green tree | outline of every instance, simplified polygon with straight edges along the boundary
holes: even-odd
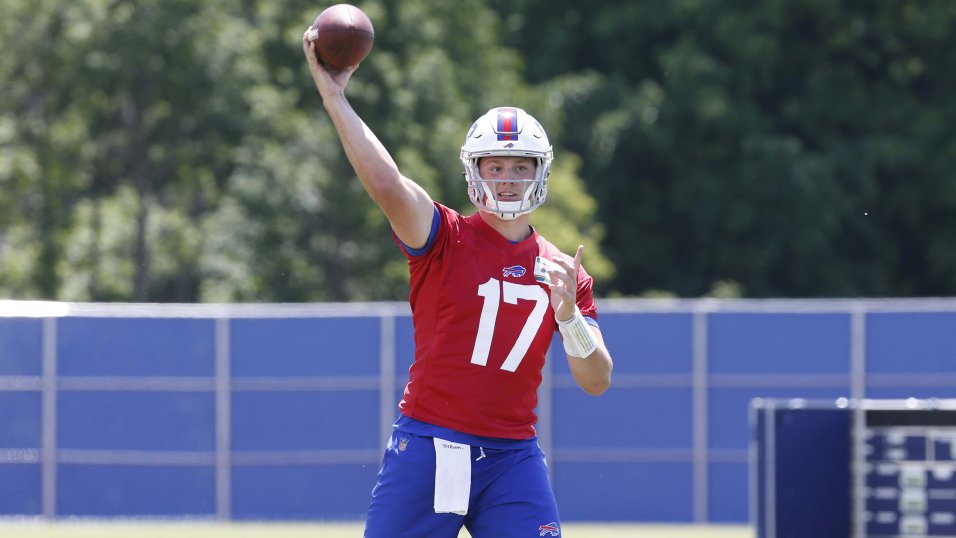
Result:
[[[585,10],[572,1],[492,2],[510,21],[506,42],[529,55],[529,82],[541,84],[572,73],[595,73],[604,81],[583,99],[569,102],[566,124],[578,126],[560,141],[586,158],[581,175],[600,203],[599,217],[607,229],[606,251],[619,270],[610,292],[633,295],[657,288],[685,296],[701,295],[718,283],[735,281],[748,296],[950,295],[956,292],[956,254],[950,246],[956,230],[956,151],[956,107],[950,97],[956,89],[952,4],[945,2],[834,3],[811,0],[782,2],[606,1]]]
[[[407,293],[405,262],[390,238],[387,222],[360,188],[323,110],[300,53],[301,34],[321,8],[304,1],[81,0],[71,3],[13,0],[6,2],[0,37],[10,52],[0,57],[0,165],[0,292],[9,297],[80,300],[189,301],[305,301],[399,299]],[[376,46],[350,86],[352,101],[394,154],[403,171],[420,181],[437,199],[455,207],[467,207],[458,151],[469,122],[490,107],[511,102],[528,108],[560,132],[558,108],[536,106],[537,95],[523,81],[521,56],[499,44],[497,15],[482,3],[456,5],[433,0],[365,2],[378,30]],[[610,270],[599,250],[600,231],[587,211],[573,210],[561,227],[575,227],[594,245],[588,254],[598,272]],[[555,203],[560,206],[563,191],[589,204],[589,194],[580,189],[573,157],[569,158],[555,182]]]
[[[281,107],[301,113],[275,125],[268,138],[251,138],[242,153],[249,155],[232,176],[221,208],[212,218],[216,246],[211,249],[210,266],[216,268],[204,284],[205,300],[403,300],[408,294],[406,264],[391,237],[385,217],[368,198],[347,161],[298,50],[304,21],[310,23],[316,14],[312,3],[302,2],[295,9],[269,10],[279,31],[266,32],[272,41],[263,46],[272,75],[267,90],[291,101]],[[348,89],[351,103],[383,141],[404,173],[422,184],[436,200],[470,212],[458,151],[471,121],[490,107],[510,102],[523,106],[535,102],[535,94],[521,79],[521,59],[514,52],[501,47],[493,30],[499,25],[496,15],[481,3],[457,4],[431,0],[410,0],[399,2],[361,2],[376,28],[376,44],[353,78]],[[599,230],[591,225],[594,208],[578,212],[567,225],[594,239],[590,255],[601,276],[610,270],[598,244]],[[559,178],[570,196],[591,199],[574,185],[581,182],[572,172]],[[269,114],[282,117],[281,109]],[[252,274],[252,279],[235,277]]]
[[[2,279],[10,295],[65,299],[186,301],[195,299],[199,283],[198,253],[202,248],[197,219],[215,203],[218,188],[232,168],[234,148],[242,138],[247,107],[242,94],[252,77],[235,68],[241,53],[226,33],[230,22],[219,2],[137,0],[106,2],[87,0],[64,5],[58,2],[10,2],[3,38],[22,50],[4,63],[5,92],[12,96],[1,112],[17,126],[17,135],[10,145],[13,160],[32,161],[35,166],[12,168],[4,180],[23,187],[36,203],[15,216],[15,225],[31,230],[19,240],[41,245],[36,256],[14,256],[27,268],[25,280]],[[8,234],[10,251],[31,250]]]

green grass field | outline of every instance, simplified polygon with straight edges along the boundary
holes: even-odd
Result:
[[[0,535],[4,538],[263,538],[356,538],[362,535],[362,524],[329,523],[321,524],[304,523],[300,524],[280,523],[272,524],[252,523],[175,522],[153,521],[73,521],[51,522],[28,520],[0,520]],[[563,525],[562,536],[566,538],[753,538],[754,534],[750,528],[743,526],[645,525],[607,524],[585,524],[567,523]],[[459,538],[469,538],[468,533],[463,531]]]

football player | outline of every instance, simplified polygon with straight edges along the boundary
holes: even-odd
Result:
[[[586,393],[600,396],[610,385],[612,360],[599,331],[591,277],[582,266],[583,245],[571,256],[564,254],[529,225],[530,214],[545,201],[553,152],[544,128],[530,115],[518,107],[495,107],[477,119],[467,133],[460,154],[470,199],[477,210],[467,217],[435,201],[419,184],[402,174],[383,145],[351,107],[344,92],[355,67],[330,72],[315,59],[310,41],[303,35],[303,48],[314,80],[346,154],[364,188],[389,219],[395,241],[409,261],[410,301],[414,325],[415,357],[369,507],[365,537],[457,537],[463,525],[474,538],[559,536],[560,519],[542,451],[537,444],[534,411],[546,356],[555,330],[560,333],[573,378]]]

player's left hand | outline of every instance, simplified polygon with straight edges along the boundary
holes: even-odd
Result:
[[[551,292],[550,296],[551,304],[557,320],[565,321],[572,318],[575,311],[577,287],[577,276],[581,263],[584,246],[579,244],[573,260],[569,263],[565,256],[556,256],[551,260],[564,270],[553,270],[549,272],[552,282],[549,286]]]

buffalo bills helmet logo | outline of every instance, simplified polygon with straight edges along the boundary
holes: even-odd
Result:
[[[503,277],[513,277],[520,278],[526,274],[526,270],[523,266],[519,265],[514,265],[512,266],[503,268]]]

